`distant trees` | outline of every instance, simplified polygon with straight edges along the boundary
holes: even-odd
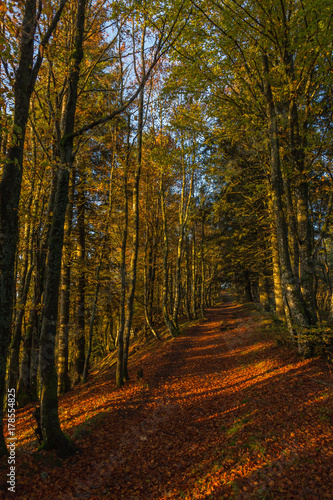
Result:
[[[224,192],[228,194],[230,187],[228,160],[237,164],[241,173],[245,154],[252,157],[253,168],[261,164],[263,177],[263,199],[266,220],[258,236],[258,244],[272,231],[270,242],[271,256],[264,258],[269,275],[273,278],[277,312],[281,316],[281,296],[291,335],[295,337],[301,352],[312,350],[304,335],[318,320],[318,307],[315,290],[318,277],[318,249],[322,244],[331,216],[331,200],[324,187],[320,218],[315,208],[319,178],[325,187],[333,179],[330,169],[331,151],[328,146],[331,135],[331,117],[324,99],[331,82],[331,48],[331,40],[327,39],[332,20],[328,14],[329,2],[320,3],[304,2],[300,5],[287,1],[277,2],[270,0],[263,2],[254,0],[245,4],[234,1],[217,3],[208,1],[191,2],[203,24],[190,24],[177,58],[182,63],[175,67],[175,75],[182,75],[184,91],[197,97],[199,93],[208,106],[210,116],[214,116],[220,136],[230,138],[224,144],[241,144],[244,149],[237,152],[228,146],[224,148],[220,172],[225,184]],[[247,176],[253,195],[246,188],[240,189],[240,200],[246,196],[255,199],[258,184],[251,184],[254,169],[250,167]],[[259,229],[251,223],[251,213],[242,223],[238,231],[241,235],[250,228]],[[263,287],[263,279],[258,272],[263,263],[257,257],[252,263],[250,271],[256,273]],[[225,231],[222,236],[227,246],[232,242]],[[242,259],[245,268],[250,255],[244,255]],[[249,269],[240,280],[247,282]],[[251,299],[249,287],[246,288],[247,299]],[[266,240],[266,251],[270,248]],[[236,256],[240,248],[237,244]]]

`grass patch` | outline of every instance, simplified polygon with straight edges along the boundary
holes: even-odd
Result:
[[[254,436],[250,436],[250,437],[246,443],[245,442],[244,448],[248,449],[250,451],[255,452],[262,457],[264,457],[266,452],[266,450],[262,443],[258,438]]]
[[[333,410],[332,408],[322,407],[319,410],[319,419],[320,421],[329,423],[333,422]]]
[[[228,437],[232,437],[237,435],[245,426],[245,425],[251,421],[251,417],[250,413],[245,415],[240,419],[235,421],[233,425],[228,429],[226,430],[226,434]]]

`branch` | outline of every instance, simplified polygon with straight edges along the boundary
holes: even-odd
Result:
[[[60,5],[51,22],[50,25],[41,41],[36,61],[33,69],[30,83],[30,87],[31,91],[33,90],[43,58],[44,50],[57,26],[59,20],[63,10],[68,0],[61,0]]]
[[[164,27],[163,26],[160,38],[158,42],[153,61],[137,89],[128,101],[110,114],[83,126],[75,132],[64,138],[65,142],[79,136],[99,125],[106,123],[125,111],[136,99],[144,87],[157,63],[167,52],[177,39],[183,30],[187,22],[187,19],[180,30],[171,41],[170,39],[178,20],[180,12],[184,4],[182,4],[176,18],[164,40],[163,41]]]

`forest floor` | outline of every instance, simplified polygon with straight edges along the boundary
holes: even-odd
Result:
[[[320,359],[302,360],[292,350],[277,345],[270,316],[225,298],[225,302],[206,311],[207,319],[194,324],[177,338],[153,343],[137,352],[129,367],[133,378],[121,389],[115,389],[114,369],[106,369],[86,384],[60,398],[59,414],[64,431],[73,439],[82,452],[63,462],[50,452],[34,453],[38,444],[33,434],[32,406],[17,411],[16,495],[6,492],[6,464],[1,462],[0,498],[41,499],[124,499],[128,500],[205,499],[333,499],[333,376],[326,362]],[[136,380],[136,373],[141,366],[144,373],[144,380]]]

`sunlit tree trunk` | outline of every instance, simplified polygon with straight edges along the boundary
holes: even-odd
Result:
[[[272,260],[273,274],[274,298],[275,304],[275,313],[278,318],[283,319],[284,317],[284,306],[281,281],[280,264],[278,245],[277,241],[275,228],[272,219],[273,215],[272,210],[272,204],[270,196],[269,198],[269,205],[271,217],[270,227],[271,233],[270,241],[271,247]]]
[[[292,95],[289,104],[289,122],[291,151],[294,170],[296,174],[296,187],[295,192],[297,216],[297,233],[299,248],[299,273],[302,297],[309,325],[315,325],[317,321],[315,296],[314,289],[314,280],[315,272],[312,252],[313,248],[313,240],[311,230],[311,220],[309,210],[309,190],[307,176],[305,169],[305,160],[304,149],[306,145],[305,139],[301,137],[297,103],[296,96]],[[285,55],[287,74],[291,82],[295,79],[294,62],[294,56],[288,53]],[[304,133],[306,138],[307,125],[306,120],[303,125]]]
[[[85,266],[85,208],[86,204],[85,189],[85,174],[82,165],[79,167],[80,174],[77,185],[78,196],[77,199],[77,225],[78,235],[77,242],[76,259],[78,278],[76,318],[77,322],[74,335],[73,370],[73,374],[72,385],[74,386],[81,382],[85,360],[85,289],[86,285]]]
[[[41,312],[42,300],[44,289],[44,283],[48,241],[51,227],[52,215],[54,204],[57,177],[54,174],[51,184],[47,210],[42,236],[36,239],[33,246],[34,260],[34,290],[31,308],[29,314],[25,335],[23,340],[22,357],[20,365],[20,371],[17,392],[17,401],[20,408],[29,402],[38,400],[37,391],[38,382],[37,377],[39,346],[39,341],[41,330]]]
[[[188,194],[186,197],[186,169],[184,153],[183,151],[182,166],[182,184],[181,197],[179,209],[179,234],[177,246],[177,252],[175,268],[175,283],[174,285],[175,293],[173,305],[172,321],[178,330],[178,316],[181,297],[181,262],[183,251],[183,244],[187,222],[192,196],[194,175],[194,168],[192,171]],[[182,148],[184,151],[184,145],[182,141]]]
[[[159,340],[160,338],[158,334],[154,328],[152,318],[153,297],[154,277],[154,267],[153,254],[155,251],[155,245],[150,239],[149,227],[147,217],[146,218],[146,222],[145,229],[146,235],[144,247],[144,277],[143,275],[144,280],[143,301],[144,311],[146,323],[153,335]],[[148,201],[148,183],[147,181],[146,204]],[[148,247],[150,241],[150,248],[148,252]]]
[[[69,202],[66,211],[64,231],[64,248],[62,258],[61,283],[60,290],[59,328],[58,335],[58,356],[57,360],[58,378],[58,395],[62,394],[69,390],[70,384],[68,370],[68,348],[69,332],[70,310],[70,295],[71,273],[71,237],[73,217],[74,180],[75,176],[73,170],[70,191]]]
[[[192,319],[191,308],[191,277],[190,254],[190,250],[191,250],[190,246],[189,237],[186,238],[185,262],[185,271],[186,275],[185,282],[185,290],[184,303],[186,314],[188,319]]]
[[[200,251],[201,257],[200,261],[201,267],[201,277],[200,298],[200,314],[203,319],[205,316],[205,273],[204,252],[205,228],[205,218],[203,214],[201,224],[201,253]]]
[[[263,55],[263,60],[264,76],[265,94],[267,105],[267,111],[269,130],[269,136],[271,155],[271,183],[273,208],[279,252],[282,286],[293,323],[301,327],[307,327],[308,323],[299,292],[292,270],[288,246],[287,229],[283,213],[281,186],[281,175],[278,127],[273,97],[269,80],[269,63],[267,55]]]
[[[4,400],[7,351],[11,336],[12,312],[15,284],[14,275],[18,230],[18,211],[22,179],[24,142],[30,102],[33,65],[34,37],[36,26],[36,0],[25,0],[20,43],[19,62],[16,71],[14,87],[14,97],[15,103],[11,144],[8,149],[0,183],[0,309],[0,402]],[[6,446],[2,431],[0,441],[0,456],[6,453]],[[0,424],[2,429],[2,421],[3,417],[2,404],[0,404]]]

